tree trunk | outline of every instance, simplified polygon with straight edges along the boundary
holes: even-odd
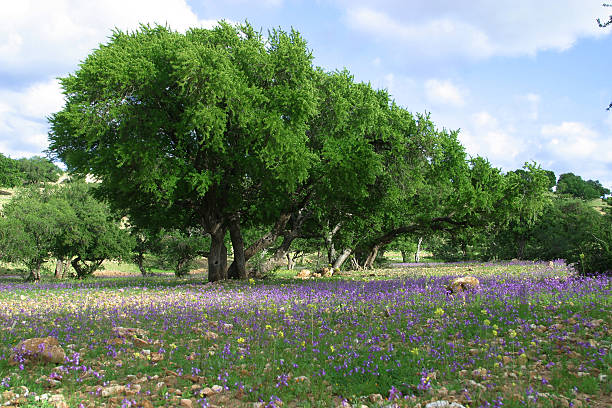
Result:
[[[225,234],[225,229],[218,227],[215,232],[210,234],[211,238],[211,242],[210,251],[208,259],[208,278],[209,282],[214,282],[226,279],[227,277],[227,249],[224,242]]]
[[[140,251],[135,257],[134,259],[137,266],[142,275],[142,276],[146,276],[149,274],[144,266],[144,252]]]
[[[343,252],[335,259],[332,265],[333,269],[340,269],[341,267],[348,258],[352,253],[352,249],[350,248],[345,248]]]
[[[408,259],[408,252],[404,250],[399,251],[401,252],[402,258],[402,262],[405,263],[409,262]]]
[[[58,279],[63,279],[64,275],[64,268],[65,268],[63,259],[57,259],[56,261],[55,274],[55,278]]]
[[[274,227],[268,233],[261,237],[248,247],[249,248],[244,249],[244,261],[245,263],[251,259],[254,255],[273,244],[283,231],[291,216],[290,214],[281,214]],[[238,265],[236,265],[236,257],[230,266],[228,273],[232,278],[238,278],[239,274]],[[282,254],[281,259],[285,256]],[[230,229],[230,235],[232,234]]]
[[[231,219],[229,226],[230,236],[232,244],[234,259],[228,271],[228,277],[232,279],[247,279],[246,263],[244,243],[240,227],[240,221],[238,217]]]
[[[325,245],[327,249],[328,255],[328,264],[332,264],[336,258],[336,252],[335,247],[333,242],[333,238],[340,228],[342,223],[338,223],[326,234],[325,239]]]
[[[39,281],[41,277],[40,274],[40,270],[41,264],[30,269],[29,274],[26,278],[25,280],[28,281]]]
[[[419,238],[416,251],[415,254],[415,261],[416,263],[420,262],[420,253],[422,241],[422,239],[424,238],[420,237]]]
[[[288,270],[293,270],[295,265],[295,260],[297,256],[298,255],[292,255],[292,254],[288,252],[286,255],[287,259],[287,266]]]
[[[370,248],[370,250],[363,264],[363,268],[366,269],[371,269],[373,266],[373,264],[377,257],[380,246],[379,245],[375,245]]]

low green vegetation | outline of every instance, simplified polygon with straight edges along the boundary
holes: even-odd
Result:
[[[17,394],[21,386],[27,386],[31,403],[42,395],[63,394],[70,407],[125,406],[177,406],[187,398],[193,406],[216,406],[250,407],[259,400],[268,406],[335,407],[345,403],[373,407],[391,403],[408,407],[439,400],[454,401],[467,406],[541,407],[578,406],[605,406],[610,390],[612,320],[609,313],[612,290],[610,278],[576,278],[562,264],[506,263],[443,266],[355,272],[341,277],[301,281],[293,279],[295,272],[284,271],[266,282],[238,281],[203,286],[199,275],[180,279],[169,277],[96,278],[85,281],[31,284],[0,283],[0,355],[0,388]],[[12,349],[24,338],[55,336],[67,354],[62,364],[11,362]],[[452,278],[468,274],[479,277],[481,287],[476,291],[450,297],[444,287]]]

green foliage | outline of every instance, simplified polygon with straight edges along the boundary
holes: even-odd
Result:
[[[56,182],[63,171],[53,163],[53,162],[46,158],[38,156],[32,156],[34,157],[18,159],[17,164],[23,184],[35,184],[47,182]]]
[[[610,194],[610,190],[602,186],[599,181],[588,180],[586,181],[579,176],[575,175],[572,173],[565,173],[560,175],[557,184],[557,188],[556,192],[559,194],[566,194],[587,200],[598,198]]]
[[[67,226],[57,237],[57,243],[53,249],[53,254],[57,258],[70,260],[78,278],[83,278],[98,270],[105,259],[112,259],[121,260],[129,257],[134,244],[133,239],[125,229],[121,228],[117,218],[111,213],[107,204],[96,199],[91,195],[92,186],[82,181],[75,181],[57,189],[57,196],[70,205],[71,213],[64,214]]]
[[[66,107],[51,117],[51,150],[77,172],[94,174],[102,179],[101,193],[112,200],[113,205],[129,215],[132,223],[145,226],[160,223],[172,227],[193,224],[191,208],[213,221],[241,208],[245,196],[280,187],[290,190],[306,176],[311,156],[305,145],[306,120],[314,114],[311,57],[298,33],[271,32],[267,42],[249,25],[237,26],[222,23],[212,30],[192,29],[184,35],[159,26],[153,27],[143,26],[134,33],[115,32],[109,43],[98,48],[87,58],[76,73],[61,80],[67,99]]]
[[[207,248],[210,244],[210,240],[199,231],[195,230],[184,233],[178,230],[174,230],[166,231],[162,230],[158,235],[158,245],[154,252],[158,255],[163,265],[170,269],[174,270],[176,277],[186,276],[192,268],[195,259],[206,255],[204,248]]]
[[[223,22],[213,29],[192,29],[183,34],[158,26],[144,26],[132,33],[114,32],[108,43],[93,51],[74,74],[62,79],[66,102],[65,108],[51,117],[50,151],[65,162],[70,169],[80,174],[92,174],[102,181],[98,192],[137,227],[151,229],[200,228],[212,236],[209,263],[209,279],[215,280],[223,277],[224,238],[229,220],[257,206],[257,215],[274,214],[282,200],[307,176],[313,156],[307,144],[307,122],[316,112],[316,97],[313,81],[312,57],[299,33],[274,30],[265,38],[248,24],[234,26]]]
[[[20,184],[22,180],[20,172],[16,161],[0,153],[0,187],[14,187]]]
[[[120,259],[128,255],[133,244],[131,239],[125,230],[121,229],[118,222],[114,220],[107,205],[96,200],[89,192],[90,186],[82,182],[74,182],[61,187],[49,186],[41,189],[37,187],[27,188],[19,192],[3,209],[4,217],[0,220],[2,224],[0,240],[0,253],[4,260],[24,263],[29,269],[31,279],[40,279],[39,271],[43,263],[51,257],[70,261],[79,278],[89,275],[99,268],[105,259]]]
[[[70,207],[65,201],[57,199],[53,194],[55,188],[40,189],[36,188],[29,188],[21,191],[8,203],[3,208],[4,217],[0,218],[0,254],[3,260],[11,262],[20,262],[26,265],[29,270],[29,279],[39,279],[41,266],[49,258],[52,251],[57,242],[57,237],[66,226],[65,214],[70,214]]]

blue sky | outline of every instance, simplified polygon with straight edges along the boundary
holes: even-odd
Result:
[[[0,16],[0,153],[16,158],[40,154],[47,146],[47,116],[62,108],[63,100],[56,78],[75,71],[80,61],[93,49],[107,40],[112,28],[133,29],[140,23],[162,23],[180,31],[195,26],[211,27],[219,18],[241,23],[246,20],[265,33],[270,28],[296,29],[305,37],[315,57],[314,63],[329,70],[347,68],[360,81],[370,82],[375,88],[387,88],[396,102],[413,112],[429,112],[438,128],[461,129],[460,139],[470,154],[485,156],[496,166],[506,171],[518,168],[526,161],[534,161],[557,173],[573,172],[587,179],[599,179],[606,187],[612,187],[612,112],[604,110],[612,100],[612,27],[603,30],[597,26],[595,18],[608,19],[612,9],[602,7],[602,0],[446,0],[375,1],[353,0],[229,0],[225,1],[189,0],[24,0],[3,4]]]

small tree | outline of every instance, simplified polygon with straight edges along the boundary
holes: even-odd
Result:
[[[166,265],[174,269],[176,277],[181,277],[187,275],[193,266],[193,261],[199,257],[207,256],[209,254],[201,250],[210,244],[209,238],[205,237],[198,231],[189,231],[184,233],[178,230],[172,230],[170,231],[162,231],[159,235],[159,255],[162,261]]]
[[[15,187],[21,183],[21,175],[16,161],[0,153],[0,187]]]
[[[25,158],[17,160],[17,165],[24,184],[35,184],[45,182],[56,182],[63,171],[47,158],[37,156],[29,158]]]
[[[32,188],[21,191],[8,203],[3,208],[4,217],[0,219],[0,254],[3,259],[10,262],[19,262],[25,264],[28,269],[26,280],[40,280],[40,270],[45,261],[49,259],[52,251],[56,244],[57,237],[66,226],[66,221],[74,215],[69,205],[64,201],[53,196],[54,189],[47,189],[41,190]]]
[[[81,279],[90,275],[101,267],[105,259],[128,259],[135,242],[126,229],[121,228],[120,223],[112,214],[107,204],[94,198],[90,191],[93,187],[82,181],[76,181],[56,190],[56,195],[71,208],[73,216],[64,218],[67,225],[56,237],[53,252],[56,258],[69,260],[78,278]]]

